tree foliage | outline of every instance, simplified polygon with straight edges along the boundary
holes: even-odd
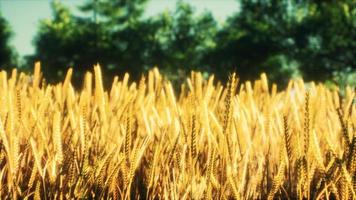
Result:
[[[151,17],[144,16],[146,0],[121,0],[117,1],[107,0],[88,0],[80,8],[80,13],[75,15],[58,1],[52,3],[53,17],[49,19],[41,21],[34,43],[36,50],[35,54],[28,59],[30,64],[39,59],[44,67],[44,73],[49,80],[60,80],[67,67],[74,67],[77,77],[97,63],[102,64],[109,83],[111,76],[129,71],[133,78],[137,78],[151,67],[157,66],[170,78],[174,80],[181,80],[190,70],[198,70],[216,74],[220,80],[224,80],[231,71],[236,71],[242,80],[256,78],[262,71],[267,72],[272,80],[284,85],[289,78],[301,74],[308,80],[315,80],[322,81],[338,77],[342,77],[346,74],[355,74],[355,34],[356,16],[355,3],[351,0],[328,1],[286,0],[239,0],[240,8],[223,24],[218,24],[210,12],[197,14],[195,9],[187,3],[178,0],[175,11],[167,11]]]
[[[6,20],[2,17],[1,12],[0,14],[0,68],[3,69],[9,69],[15,65],[16,63],[16,55],[14,51],[9,44],[9,40],[11,39],[12,33],[10,28]]]
[[[336,1],[279,0],[240,0],[241,11],[230,17],[225,25],[216,35],[217,48],[213,50],[208,57],[218,73],[223,69],[236,70],[245,79],[256,78],[262,70],[270,73],[273,79],[280,83],[284,83],[294,74],[301,73],[306,80],[315,80],[320,81],[356,73],[355,51],[356,47],[355,33],[356,27],[356,16],[355,1],[350,0]],[[222,77],[227,77],[225,72]]]
[[[263,71],[269,72],[275,79],[285,76],[289,77],[293,73],[293,68],[285,54],[291,49],[291,35],[290,30],[294,24],[288,7],[287,1],[279,1],[275,0],[267,1],[261,0],[255,1],[241,0],[241,11],[230,17],[224,27],[217,33],[216,38],[217,47],[208,57],[209,61],[215,66],[215,72],[225,69],[225,73],[231,70],[236,70],[242,77],[242,79],[250,79],[255,78]],[[220,75],[227,76],[226,73]]]
[[[161,54],[155,62],[159,66],[164,70],[170,74],[170,78],[175,79],[179,79],[179,76],[183,77],[192,70],[208,71],[209,67],[203,63],[204,56],[213,49],[214,49],[216,45],[214,40],[214,36],[217,30],[217,23],[210,12],[205,12],[199,15],[195,14],[195,10],[188,4],[178,1],[176,10],[173,12],[167,12],[160,15],[157,20],[162,24],[159,28],[157,37],[159,41],[160,51]]]
[[[51,80],[56,80],[60,79],[68,67],[75,67],[78,76],[82,75],[81,73],[92,67],[95,63],[99,62],[105,65],[108,64],[107,58],[110,53],[110,39],[105,30],[101,24],[94,24],[94,22],[83,17],[74,16],[69,9],[64,6],[55,0],[52,4],[53,15],[52,19],[42,20],[39,26],[38,32],[34,40],[35,50],[35,54],[29,58],[30,61],[37,60],[41,60],[43,67],[43,74]]]
[[[333,75],[350,73],[355,72],[356,68],[356,2],[352,0],[345,0],[343,1],[316,1],[312,3],[304,2],[303,10],[299,10],[298,13],[304,12],[294,31],[295,47],[292,56],[299,61],[301,70],[304,76],[308,80],[321,80],[330,79]]]

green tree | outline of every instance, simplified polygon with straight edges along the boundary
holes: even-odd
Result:
[[[80,76],[94,64],[98,62],[103,66],[108,82],[110,82],[110,76],[127,72],[134,78],[138,78],[143,72],[153,66],[158,66],[172,78],[177,79],[176,72],[180,72],[185,75],[187,71],[200,68],[205,53],[214,47],[213,35],[216,31],[216,23],[211,14],[207,12],[201,15],[196,16],[192,7],[187,4],[179,2],[175,11],[161,14],[154,17],[142,17],[146,0],[124,1],[98,0],[90,0],[80,7],[82,14],[78,16],[73,15],[69,10],[57,1],[52,2],[53,18],[49,20],[42,20],[34,42],[36,49],[35,55],[30,58],[31,62],[38,59],[43,63],[45,76],[54,81],[61,79],[67,67],[75,67],[75,75]]]
[[[321,81],[334,78],[342,77],[356,72],[356,2],[352,0],[342,0],[338,1],[303,1],[303,7],[296,11],[299,15],[299,21],[294,31],[295,48],[291,55],[300,62],[300,68],[304,77],[308,80],[316,80]]]
[[[191,70],[210,71],[208,65],[204,65],[203,59],[208,52],[215,48],[214,36],[217,30],[217,24],[210,12],[205,12],[201,14],[195,14],[194,8],[188,4],[180,1],[178,1],[175,11],[162,13],[157,19],[161,25],[156,35],[159,42],[160,49],[159,53],[161,53],[153,63],[162,67],[163,69],[170,78],[176,80],[181,79],[187,75]]]
[[[104,27],[100,24],[95,24],[97,30],[93,32],[93,22],[83,17],[77,17],[72,14],[70,10],[57,1],[51,3],[53,15],[52,19],[42,20],[40,22],[38,32],[34,40],[35,50],[35,54],[27,59],[32,63],[34,60],[40,60],[43,66],[43,73],[50,81],[57,81],[63,78],[63,75],[68,67],[74,67],[76,77],[81,77],[86,70],[92,69],[93,64],[100,62],[104,64],[107,59],[108,52],[110,51],[109,42],[109,38]]]
[[[285,56],[286,52],[290,51],[292,46],[292,36],[290,33],[294,21],[289,9],[290,6],[289,1],[269,0],[258,0],[254,1],[244,0],[240,1],[241,10],[228,19],[225,25],[216,35],[216,43],[219,44],[206,58],[207,62],[212,66],[212,70],[221,78],[226,77],[230,71],[236,71],[242,80],[251,79],[255,78],[263,71],[268,73],[270,78],[280,83],[284,83],[296,70],[293,66],[292,60]]]
[[[40,60],[43,66],[45,75],[49,80],[56,81],[62,79],[64,74],[68,67],[74,67],[76,78],[76,85],[79,86],[84,72],[91,69],[94,64],[99,63],[103,66],[103,70],[106,75],[107,83],[110,83],[113,75],[125,72],[129,72],[136,79],[143,71],[147,69],[147,64],[151,60],[150,55],[150,51],[155,51],[153,47],[157,46],[155,35],[160,24],[150,19],[142,19],[142,15],[145,1],[143,0],[127,1],[123,0],[119,1],[103,0],[99,1],[91,0],[79,8],[83,12],[78,16],[73,15],[70,10],[57,1],[52,2],[53,17],[49,20],[41,20],[39,29],[34,41],[36,51],[34,55],[28,58],[29,61]]]
[[[8,70],[16,66],[16,56],[15,52],[9,44],[9,40],[11,39],[12,33],[10,28],[6,20],[2,17],[1,12],[0,15],[0,68],[3,69]]]
[[[240,0],[241,10],[228,19],[227,23],[216,35],[217,48],[207,55],[207,61],[212,68],[221,78],[226,77],[228,71],[236,70],[242,79],[253,79],[264,70],[275,81],[284,85],[292,75],[300,73],[307,80],[323,81],[333,79],[339,83],[348,81],[347,75],[354,76],[356,68],[355,57],[356,42],[355,38],[356,32],[356,16],[355,1],[350,0],[330,1],[284,0],[258,0],[254,1]]]
[[[85,12],[94,12],[95,18],[107,27],[109,27],[111,48],[112,52],[110,56],[113,60],[113,64],[108,70],[117,74],[128,70],[135,79],[145,71],[154,66],[158,67],[172,79],[178,79],[183,77],[188,71],[196,69],[202,69],[202,59],[204,54],[214,47],[213,35],[216,33],[216,23],[211,13],[206,12],[201,15],[195,15],[194,10],[190,5],[180,1],[177,3],[175,11],[171,12],[165,12],[153,17],[143,18],[144,6],[147,0],[125,1],[115,1],[105,0],[103,1],[90,1],[81,8]]]
[[[95,25],[100,25],[100,28],[106,33],[106,37],[110,39],[106,44],[109,50],[104,58],[107,61],[108,71],[115,73],[130,72],[132,76],[137,77],[146,69],[145,63],[149,56],[149,50],[151,46],[154,46],[154,37],[157,27],[153,21],[149,19],[143,19],[142,16],[146,0],[122,0],[118,1],[106,0],[99,1],[95,0],[90,0],[80,8],[85,13],[93,13],[95,21]],[[98,26],[94,29],[97,30]]]
[[[220,80],[225,80],[229,72],[236,70],[242,80],[257,78],[261,72],[267,72],[270,78],[277,83],[284,84],[293,76],[301,73],[308,80],[318,80],[322,81],[336,77],[342,78],[346,74],[355,74],[355,21],[356,17],[355,4],[353,0],[329,1],[283,0],[240,0],[240,10],[230,17],[220,29],[210,11],[199,14],[188,4],[178,0],[175,11],[167,11],[153,17],[143,17],[146,0],[88,0],[80,8],[80,14],[76,15],[57,1],[52,2],[53,16],[50,20],[42,20],[34,42],[36,50],[35,54],[29,58],[32,66],[34,60],[40,60],[43,65],[45,76],[51,80],[60,80],[68,67],[75,67],[75,76],[82,77],[84,71],[91,69],[94,64],[98,63],[102,64],[107,83],[111,83],[111,76],[129,72],[133,78],[137,78],[152,66],[158,66],[170,79],[182,81],[190,70],[197,70],[215,73]],[[78,78],[77,85],[82,82]]]

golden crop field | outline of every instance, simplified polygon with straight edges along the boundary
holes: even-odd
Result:
[[[337,199],[344,200],[356,198],[356,109],[354,89],[347,87],[343,95],[339,95],[338,89],[329,89],[322,84],[306,83],[301,80],[291,80],[286,90],[278,91],[276,85],[268,83],[266,75],[262,74],[260,79],[253,82],[238,83],[238,75],[232,74],[226,86],[215,82],[212,75],[206,81],[200,73],[193,72],[179,94],[175,94],[172,84],[155,69],[151,71],[137,83],[129,81],[129,75],[114,79],[110,88],[103,88],[100,66],[94,66],[94,73],[86,72],[82,90],[75,90],[71,84],[73,70],[69,69],[63,82],[54,85],[44,84],[38,62],[31,76],[13,70],[11,74],[1,71],[0,77],[0,199],[7,199],[285,199]]]

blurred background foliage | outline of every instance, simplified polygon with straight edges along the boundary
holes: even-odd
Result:
[[[11,65],[15,65],[18,64],[16,60],[17,58],[17,54],[9,44],[9,41],[13,33],[12,34],[11,29],[8,23],[1,15],[1,12],[0,15],[0,68],[3,69],[7,70],[11,68]]]
[[[290,78],[301,76],[308,81],[312,80],[344,86],[345,84],[356,85],[356,2],[352,0],[323,1],[319,0],[239,0],[240,8],[222,24],[218,23],[209,11],[196,15],[194,7],[179,0],[174,11],[167,11],[151,17],[143,17],[147,0],[87,0],[80,8],[81,15],[74,15],[72,11],[57,1],[52,2],[52,19],[41,21],[34,39],[35,53],[26,57],[24,63],[17,63],[16,52],[7,44],[12,32],[4,19],[0,17],[0,64],[2,68],[17,66],[24,70],[31,70],[35,61],[41,61],[44,75],[49,82],[62,80],[67,69],[73,66],[75,73],[73,82],[80,87],[84,71],[91,70],[94,64],[101,63],[108,85],[115,74],[121,76],[123,72],[129,72],[134,79],[138,79],[141,75],[155,65],[170,79],[179,84],[192,70],[201,71],[205,74],[213,73],[223,82],[231,71],[236,71],[242,80],[253,79],[265,71],[271,80],[283,87]]]

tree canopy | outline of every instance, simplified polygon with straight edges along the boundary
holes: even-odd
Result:
[[[11,39],[12,33],[7,21],[2,17],[1,12],[0,14],[0,68],[5,69],[9,69],[15,65],[16,63],[16,56],[15,52],[11,47],[9,44],[9,40]]]
[[[224,80],[231,71],[237,71],[242,80],[257,78],[261,72],[267,72],[272,80],[284,85],[290,77],[301,75],[308,80],[324,81],[329,80],[340,80],[348,75],[356,73],[355,52],[356,8],[353,0],[328,1],[284,0],[239,0],[240,8],[222,24],[217,23],[211,12],[198,13],[191,5],[182,1],[177,2],[175,10],[161,13],[154,16],[144,16],[146,0],[121,0],[117,1],[107,0],[89,0],[79,7],[80,13],[75,14],[58,1],[52,1],[52,7],[53,15],[51,19],[41,20],[37,34],[34,40],[35,54],[28,58],[28,66],[36,60],[41,60],[45,75],[51,80],[60,80],[68,67],[74,67],[76,77],[82,77],[84,71],[90,69],[94,64],[99,63],[104,67],[103,72],[107,75],[109,82],[112,75],[128,72],[135,78],[139,78],[141,74],[153,66],[157,66],[170,78],[174,80],[180,80],[191,70],[198,70],[210,73],[215,73],[220,80]]]
[[[348,73],[355,72],[356,66],[356,2],[352,0],[345,0],[343,1],[316,1],[312,3],[304,3],[304,13],[306,13],[299,17],[301,18],[294,30],[293,35],[295,44],[291,56],[300,63],[300,69],[307,80],[323,80],[332,78],[333,75],[340,74],[345,75]]]

